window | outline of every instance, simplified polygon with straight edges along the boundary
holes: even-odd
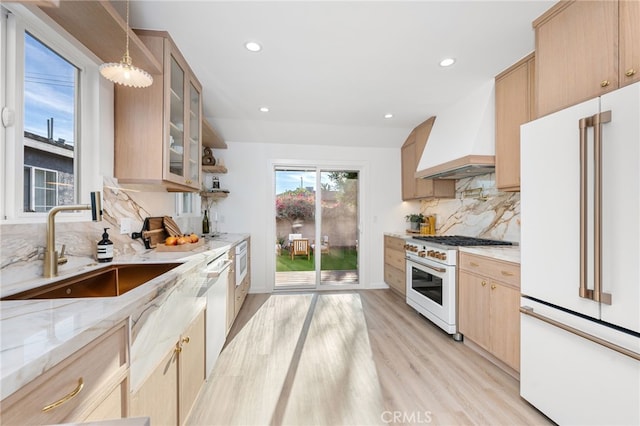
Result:
[[[23,183],[24,191],[23,198],[24,212],[45,212],[58,205],[76,204],[75,178],[76,124],[76,98],[79,69],[25,30],[24,35],[24,83],[23,88],[24,107],[23,158],[25,170],[29,169],[34,173]],[[39,168],[44,167],[50,170]]]
[[[0,159],[4,172],[0,174],[0,217],[3,221],[42,222],[50,209],[57,205],[88,204],[90,191],[102,190],[102,169],[109,171],[113,145],[103,143],[111,140],[113,123],[111,82],[101,82],[98,69],[99,62],[85,47],[75,40],[57,32],[50,26],[44,14],[38,15],[22,4],[4,3],[0,8],[0,64],[0,104],[6,117],[14,117],[0,125],[0,141],[4,149],[0,153]],[[85,212],[63,212],[64,220],[86,220],[89,214]]]
[[[25,176],[24,187],[25,191],[24,198],[24,212],[46,212],[55,206],[65,204],[58,201],[58,172],[54,170],[48,170],[25,166]]]
[[[194,193],[176,193],[176,204],[175,208],[177,216],[198,216],[197,211],[199,210],[200,204],[198,201],[200,197],[196,197]]]

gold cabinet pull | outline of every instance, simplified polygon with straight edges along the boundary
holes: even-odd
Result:
[[[507,276],[513,276],[514,274],[508,271],[505,271],[503,270],[501,271],[502,275]]]
[[[175,353],[181,353],[182,351],[182,347],[178,344],[177,344],[174,350]]]
[[[606,87],[610,85],[610,81],[606,80],[603,80],[600,84],[600,85],[602,88]]]
[[[182,338],[182,343],[185,343],[187,344],[191,341],[190,340],[189,336]]]
[[[629,68],[625,73],[626,76],[629,77],[630,77],[636,74],[636,70],[633,68]]]
[[[470,265],[474,267],[476,267],[480,266],[478,263],[474,262],[470,262]]]
[[[487,283],[484,279],[481,283],[481,284],[483,287],[486,286]]]
[[[497,285],[496,287],[496,284],[492,284],[491,287],[492,290],[496,289]]]
[[[78,384],[74,390],[60,399],[42,408],[42,412],[47,412],[56,408],[64,404],[72,399],[81,392],[84,386],[83,378],[81,376],[78,380]]]

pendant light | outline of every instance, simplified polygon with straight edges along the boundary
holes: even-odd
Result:
[[[126,1],[126,49],[124,55],[119,63],[104,63],[99,68],[101,74],[107,79],[115,83],[130,87],[143,88],[150,86],[153,82],[153,77],[146,71],[140,68],[133,66],[129,52],[129,0]]]

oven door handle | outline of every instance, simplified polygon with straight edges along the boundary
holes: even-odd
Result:
[[[409,257],[405,257],[406,260],[416,263],[421,266],[432,270],[436,272],[442,273],[446,273],[446,269],[444,268],[435,267],[421,263],[418,263],[414,261],[410,258]]]

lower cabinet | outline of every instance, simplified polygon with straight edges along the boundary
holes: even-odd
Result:
[[[245,300],[250,288],[251,280],[251,260],[250,239],[246,239],[248,245],[247,250],[247,272],[241,283],[236,283],[236,269],[237,267],[235,251],[235,247],[229,251],[229,259],[232,260],[229,274],[227,298],[227,334],[228,334]]]
[[[458,312],[459,332],[463,334],[464,338],[472,341],[515,371],[519,371],[520,351],[520,316],[519,312],[520,300],[519,277],[519,265],[490,258],[461,252],[459,258],[459,277]]]
[[[125,322],[112,329],[3,400],[1,404],[2,408],[1,419],[3,425],[75,423],[128,417],[128,378],[129,370],[127,326]]]
[[[401,238],[384,235],[384,279],[386,284],[391,288],[402,295],[403,297],[406,296],[406,265],[404,244],[405,246],[405,240]]]
[[[245,277],[241,285],[235,287],[235,292],[234,315],[234,320],[238,314],[245,300],[249,290],[250,284],[250,274],[248,273]]]
[[[174,348],[169,352],[136,393],[132,396],[130,413],[131,417],[150,417],[152,425],[181,425],[185,423],[205,379],[205,318],[203,310],[184,332],[177,342]]]
[[[226,328],[226,333],[228,334],[232,326],[235,319],[236,312],[235,308],[236,300],[236,264],[235,248],[232,248],[229,252],[229,258],[231,261],[231,267],[230,265],[227,293]]]

